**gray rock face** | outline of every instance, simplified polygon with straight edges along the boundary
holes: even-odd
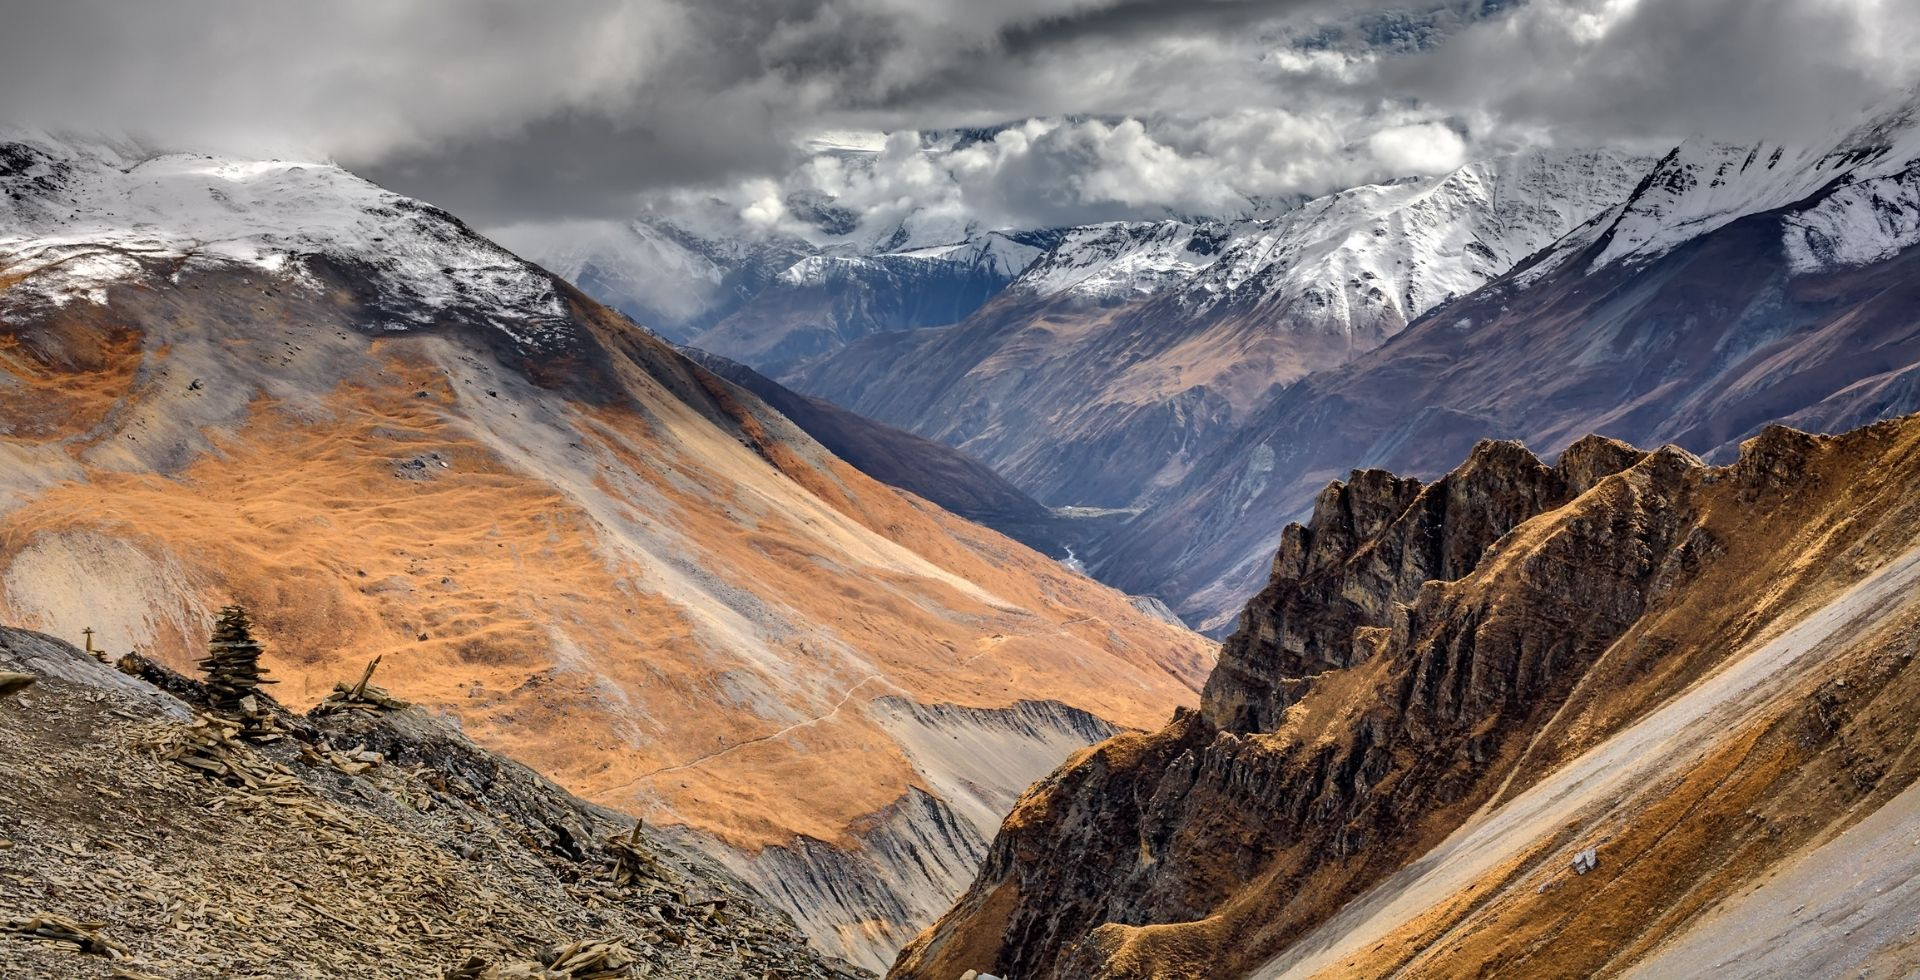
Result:
[[[1004,710],[921,704],[905,699],[887,697],[869,708],[878,723],[898,735],[916,770],[938,796],[915,789],[874,820],[860,835],[860,847],[851,850],[804,838],[749,854],[718,848],[713,854],[795,919],[821,945],[859,965],[884,971],[902,946],[949,907],[974,876],[1001,821],[1027,787],[1056,768],[1072,753],[1115,734],[1118,729],[1092,715],[1056,702],[1024,701]]]
[[[1466,463],[1431,485],[1378,470],[1356,471],[1348,482],[1331,484],[1320,494],[1309,523],[1284,530],[1268,587],[1250,603],[1207,685],[1202,710],[1211,725],[1237,731],[1271,731],[1315,673],[1349,667],[1373,655],[1383,636],[1362,629],[1389,629],[1395,608],[1415,601],[1426,582],[1455,580],[1472,571],[1492,544],[1527,519],[1566,502],[1603,477],[1639,462],[1646,455],[1617,442],[1595,438],[1578,443],[1555,467],[1547,467],[1516,442],[1480,443]]]

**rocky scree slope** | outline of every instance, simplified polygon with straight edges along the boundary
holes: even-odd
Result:
[[[1040,554],[864,476],[767,406],[626,320],[435,211],[324,165],[156,156],[36,139],[5,143],[0,218],[0,616],[68,636],[91,625],[102,645],[186,668],[197,656],[215,608],[236,598],[256,613],[286,702],[308,705],[371,655],[384,655],[387,684],[408,700],[453,714],[480,744],[513,754],[579,795],[689,832],[776,900],[793,887],[826,896],[789,910],[825,949],[877,968],[965,884],[998,818],[990,813],[1100,728],[1152,726],[1194,695],[1211,661],[1211,646]],[[894,700],[1000,714],[968,735],[1022,761],[980,781],[949,780],[957,740],[933,736],[950,715],[900,713]],[[803,851],[809,881],[774,883]]]
[[[1906,974],[1920,964],[1910,918],[1920,897],[1884,884],[1920,862],[1920,848],[1885,834],[1920,818],[1920,762],[1911,741],[1920,631],[1920,416],[1828,438],[1770,427],[1721,468],[1669,447],[1646,453],[1597,436],[1575,443],[1549,468],[1514,443],[1483,442],[1462,465],[1432,484],[1369,470],[1322,492],[1308,523],[1287,528],[1267,586],[1249,604],[1198,709],[1153,734],[1122,735],[1081,754],[1026,795],[1004,825],[977,882],[954,908],[900,957],[893,977],[943,977],[968,968],[1021,977],[1613,975],[1643,967],[1652,975]],[[1852,828],[1886,841],[1891,878],[1861,874]],[[1789,917],[1766,880],[1776,874],[1824,883]]]
[[[1671,442],[1712,459],[1728,459],[1742,441],[1773,421],[1833,432],[1920,408],[1920,337],[1914,316],[1914,243],[1920,240],[1920,132],[1911,102],[1842,125],[1828,142],[1796,147],[1686,143],[1649,170],[1630,195],[1499,281],[1431,312],[1379,349],[1291,384],[1225,443],[1155,498],[1143,517],[1111,540],[1092,565],[1098,574],[1130,591],[1158,593],[1190,621],[1221,630],[1263,578],[1279,532],[1247,534],[1249,514],[1302,515],[1321,486],[1355,464],[1421,475],[1438,474],[1482,438],[1510,438],[1553,452],[1589,431],[1644,444]]]
[[[227,768],[228,778],[166,758],[167,748],[205,733],[193,716],[209,709],[199,683],[150,665],[157,687],[44,634],[0,626],[0,669],[29,673],[37,682],[0,699],[0,732],[9,748],[0,761],[0,834],[6,857],[0,868],[0,959],[15,978],[439,976],[467,962],[522,977],[573,944],[619,944],[613,974],[697,978],[852,978],[857,972],[822,958],[788,920],[708,858],[654,831],[633,837],[634,820],[575,797],[523,766],[476,746],[445,721],[416,708],[299,717],[274,707],[287,738],[257,747],[226,738],[204,743],[194,762]],[[90,945],[31,938],[11,926],[40,916],[96,925]]]
[[[1047,504],[1127,507],[1186,475],[1197,462],[1256,418],[1283,384],[1371,350],[1435,305],[1478,288],[1628,194],[1647,163],[1619,153],[1587,151],[1525,154],[1471,164],[1449,174],[1349,189],[1268,218],[1231,222],[1122,223],[1074,229],[978,313],[954,327],[871,337],[781,380],[857,412],[963,448]]]

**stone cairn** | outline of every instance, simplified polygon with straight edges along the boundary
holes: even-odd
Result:
[[[263,678],[259,660],[262,647],[251,635],[251,623],[243,607],[231,604],[221,610],[208,646],[208,655],[197,664],[207,674],[206,687],[213,712],[240,725],[240,735],[259,741],[270,741],[279,737],[279,730],[272,712],[265,706],[260,686],[277,682]]]

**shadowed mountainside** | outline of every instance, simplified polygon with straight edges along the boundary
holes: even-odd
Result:
[[[686,356],[760,398],[840,458],[882,483],[925,497],[950,512],[992,528],[1045,553],[1060,557],[1067,546],[1084,547],[1094,532],[1095,521],[1058,516],[975,459],[944,444],[854,414],[823,399],[801,395],[746,366],[705,351],[683,348]]]

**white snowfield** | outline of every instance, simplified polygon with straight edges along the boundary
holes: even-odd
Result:
[[[849,275],[862,266],[900,267],[916,263],[928,265],[947,264],[962,268],[972,268],[1010,280],[1029,266],[1042,252],[1039,248],[1018,242],[998,232],[971,235],[957,242],[919,246],[871,255],[823,253],[807,256],[782,271],[777,278],[788,286],[831,281],[836,277]]]
[[[1338,334],[1350,334],[1358,323],[1407,322],[1450,298],[1469,293],[1625,198],[1652,161],[1608,150],[1528,152],[1469,164],[1447,174],[1358,187],[1313,200],[1275,217],[1231,222],[1177,222],[1114,223],[1073,229],[1063,244],[1039,260],[1009,288],[1041,295],[1119,302],[1169,292],[1181,307],[1199,315],[1230,305],[1238,309],[1285,306],[1290,320]]]
[[[1541,859],[1523,876],[1526,883],[1561,880],[1566,888],[1580,888],[1587,879],[1564,881],[1573,853],[1598,841],[1599,875],[1632,855],[1609,855],[1603,837],[1630,813],[1639,795],[1696,766],[1722,738],[1821,665],[1822,654],[1863,634],[1920,595],[1920,548],[1892,561],[1779,636],[1736,656],[1720,671],[1502,805],[1478,813],[1440,845],[1361,897],[1256,972],[1257,978],[1310,977],[1328,970],[1465,889],[1570,824],[1581,827],[1574,845]],[[1823,962],[1822,975],[1869,956],[1910,927],[1920,896],[1910,884],[1888,901],[1865,902],[1889,877],[1857,862],[1868,839],[1891,839],[1917,821],[1911,791],[1884,807],[1885,814],[1807,856],[1758,893],[1736,898],[1665,946],[1647,966],[1648,976],[1801,975],[1788,966]],[[1805,914],[1779,912],[1791,879],[1805,884]],[[1889,858],[1920,868],[1920,846],[1909,831]],[[1822,949],[1838,922],[1852,932],[1850,949]]]
[[[1109,222],[1070,228],[1061,244],[1031,264],[1009,289],[1041,296],[1066,296],[1103,302],[1127,301],[1153,295],[1191,278],[1213,262],[1231,226],[1218,222],[1194,223],[1170,220],[1154,222]]]
[[[99,143],[60,141],[42,136],[0,133],[0,271],[27,277],[8,291],[9,301],[63,304],[79,299],[103,302],[105,286],[151,274],[218,265],[239,266],[311,283],[304,259],[321,258],[356,264],[374,278],[384,295],[406,301],[388,310],[395,330],[454,307],[485,316],[521,343],[540,346],[565,312],[553,280],[544,272],[464,227],[445,213],[388,191],[328,163],[280,161],[246,161],[191,154],[149,154]]]
[[[1685,142],[1660,161],[1634,196],[1595,218],[1521,276],[1522,282],[1535,280],[1610,234],[1588,269],[1590,273],[1618,263],[1639,264],[1654,260],[1687,242],[1749,216],[1784,209],[1783,243],[1793,272],[1801,275],[1880,261],[1920,240],[1920,98],[1911,93],[1820,140],[1797,146],[1765,143],[1747,146],[1700,140]]]

